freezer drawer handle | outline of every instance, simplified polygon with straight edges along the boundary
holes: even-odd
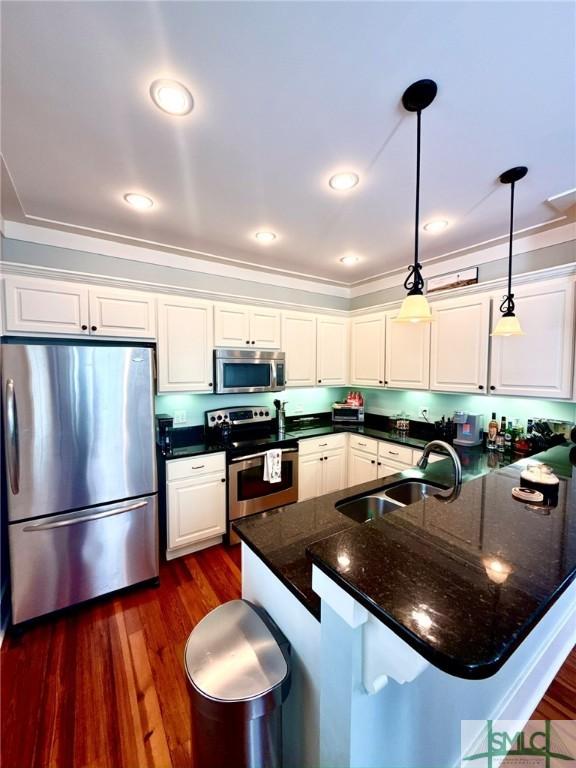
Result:
[[[81,517],[58,521],[50,523],[45,523],[27,526],[23,528],[23,532],[31,532],[48,530],[56,528],[67,527],[76,524],[105,518],[142,508],[147,505],[147,501],[142,501],[131,505],[117,508],[103,512],[86,515]]]
[[[14,382],[11,378],[6,381],[7,432],[7,459],[11,490],[13,495],[19,494],[19,479],[20,475],[19,456],[18,427],[16,399],[14,387]]]

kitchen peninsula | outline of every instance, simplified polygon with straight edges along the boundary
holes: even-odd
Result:
[[[360,525],[335,507],[352,492],[345,490],[248,518],[236,527],[243,543],[243,596],[265,607],[291,641],[294,658],[294,694],[288,704],[285,758],[287,766],[391,766],[400,767],[453,766],[460,761],[460,720],[527,719],[576,640],[576,471],[572,463],[576,448],[561,447],[465,482],[458,498],[449,503],[432,495]],[[549,463],[560,478],[557,506],[544,508],[517,501],[510,494],[528,460]],[[412,469],[355,488],[354,499],[423,476],[420,470]],[[450,463],[444,460],[426,468],[425,479],[447,488],[451,484]],[[407,737],[416,730],[419,739]]]

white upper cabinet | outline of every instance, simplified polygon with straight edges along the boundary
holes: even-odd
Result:
[[[149,294],[108,288],[89,287],[90,335],[154,339],[156,335],[155,297]]]
[[[346,385],[348,377],[348,320],[342,317],[328,316],[317,316],[317,384],[332,386]]]
[[[176,392],[212,391],[212,370],[213,328],[212,303],[183,297],[160,297],[158,301],[158,343],[157,347],[158,369],[158,393]]]
[[[385,361],[385,338],[386,322],[384,313],[379,313],[353,318],[351,322],[351,347],[350,384],[360,386],[380,386],[384,385]]]
[[[495,394],[559,398],[570,398],[572,394],[572,379],[574,355],[575,281],[550,281],[516,289],[514,298],[517,316],[525,335],[516,337],[491,337],[491,358],[490,390]],[[502,300],[500,296],[493,298],[492,322],[494,326],[500,314],[498,308]]]
[[[32,333],[89,335],[89,308],[88,287],[75,283],[68,283],[46,279],[8,276],[4,280],[5,300],[5,332],[10,333]]]
[[[250,337],[251,345],[257,348],[268,349],[279,349],[281,345],[281,320],[280,311],[272,309],[254,308],[250,310]]]
[[[431,390],[455,392],[485,393],[487,389],[487,375],[490,322],[490,296],[471,296],[460,299],[452,299],[432,304],[433,319],[431,330],[430,385]]]
[[[250,342],[250,317],[249,308],[241,305],[225,304],[214,304],[214,340],[215,346],[230,347],[246,347]]]
[[[280,349],[280,314],[278,310],[231,304],[214,304],[214,325],[215,347],[250,347],[266,349]]]
[[[282,312],[282,349],[286,355],[286,387],[301,387],[314,386],[316,382],[316,317],[310,314],[295,312]]]
[[[82,285],[40,278],[16,277],[9,276],[5,279],[6,333],[23,333],[62,334],[78,336],[93,336],[154,339],[156,334],[155,299],[153,295],[142,292]]]
[[[430,323],[414,323],[394,322],[395,313],[386,316],[385,384],[390,387],[409,389],[428,389],[430,377]]]

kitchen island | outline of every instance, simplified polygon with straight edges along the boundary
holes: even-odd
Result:
[[[286,766],[434,766],[460,763],[460,720],[527,719],[576,640],[576,472],[569,460],[569,447],[560,447],[531,459],[550,463],[561,478],[557,506],[545,509],[514,500],[511,495],[525,461],[465,482],[459,497],[449,504],[432,496],[359,525],[335,507],[344,498],[365,495],[423,475],[415,469],[350,489],[248,518],[236,527],[243,542],[243,595],[267,609],[294,646],[294,689],[286,711]],[[439,462],[426,469],[426,478],[446,487],[451,482],[449,462]]]

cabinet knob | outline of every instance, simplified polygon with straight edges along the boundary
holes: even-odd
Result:
[[[92,331],[96,331],[97,330],[97,326],[93,325],[92,324],[91,329]]]
[[[320,379],[318,379],[318,383],[322,383],[322,380]]]
[[[478,385],[478,389],[481,390],[485,389],[484,388],[484,386],[482,385]]]
[[[388,382],[387,379],[386,381],[385,379],[384,384],[386,384],[387,386]]]
[[[88,329],[88,326],[84,324],[81,327],[82,330],[84,331]]]
[[[380,466],[383,464],[381,462],[377,462],[377,465]]]
[[[376,463],[375,460],[371,460],[371,464],[375,464]]]
[[[497,388],[493,385],[491,385],[490,388],[490,390],[494,391]]]
[[[320,461],[323,461],[324,460],[323,457],[320,457]]]
[[[379,384],[383,384],[384,383],[383,380],[379,380]]]
[[[253,341],[252,339],[251,344],[254,345],[255,343],[254,339]]]
[[[250,344],[250,341],[248,340],[246,340],[246,344]]]
[[[213,387],[213,383],[211,381],[208,385],[210,389],[211,388]]]
[[[224,483],[226,482],[226,478],[221,478],[221,482]]]

